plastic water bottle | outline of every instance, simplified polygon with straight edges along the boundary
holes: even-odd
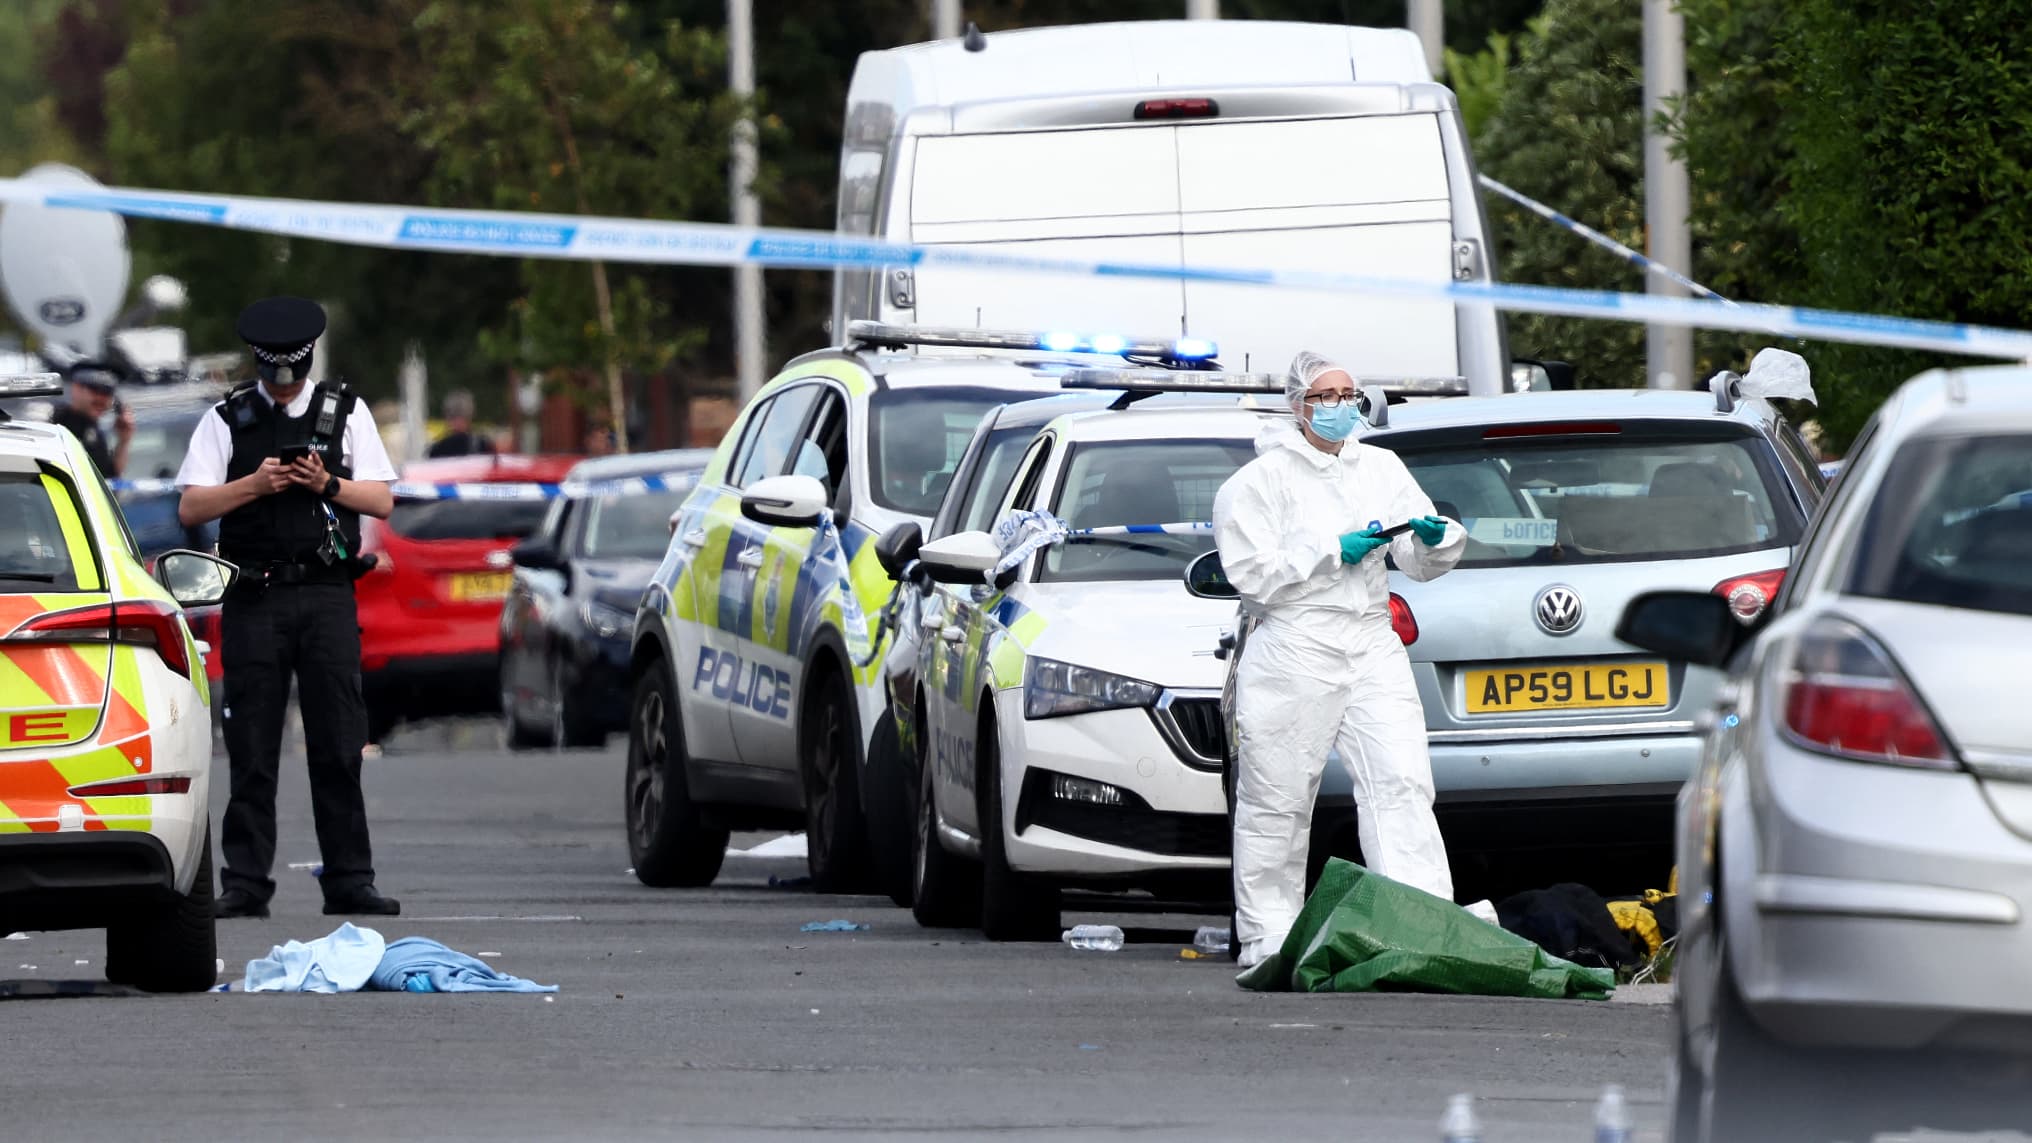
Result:
[[[1595,1143],[1629,1143],[1632,1136],[1632,1125],[1623,1090],[1620,1085],[1610,1084],[1605,1087],[1595,1111]]]
[[[1447,1110],[1440,1123],[1441,1143],[1481,1143],[1481,1126],[1474,1109],[1472,1095],[1463,1093],[1450,1096]]]
[[[1201,926],[1196,931],[1193,942],[1193,949],[1205,956],[1213,956],[1223,954],[1229,951],[1231,940],[1231,932],[1227,927]]]
[[[1125,941],[1124,931],[1117,926],[1082,924],[1065,931],[1061,939],[1073,949],[1084,951],[1118,951],[1123,948]]]

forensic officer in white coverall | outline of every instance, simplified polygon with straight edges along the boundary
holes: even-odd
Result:
[[[1285,391],[1297,421],[1274,421],[1256,439],[1257,458],[1226,482],[1216,497],[1212,518],[1226,575],[1261,622],[1246,642],[1236,679],[1238,751],[1233,869],[1239,963],[1246,969],[1278,950],[1302,908],[1312,808],[1328,756],[1335,749],[1352,776],[1364,862],[1375,872],[1451,901],[1454,893],[1446,852],[1432,811],[1434,792],[1423,717],[1407,654],[1391,624],[1385,550],[1412,580],[1431,580],[1454,567],[1467,541],[1462,525],[1439,515],[1395,453],[1351,440],[1358,420],[1355,384],[1349,372],[1314,354],[1302,353],[1293,362]],[[1413,529],[1386,540],[1372,533],[1408,521]]]

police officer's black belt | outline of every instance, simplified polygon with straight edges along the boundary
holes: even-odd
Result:
[[[241,582],[252,588],[279,585],[325,584],[342,584],[351,582],[354,576],[345,564],[330,565],[313,558],[301,561],[255,563],[243,565]]]

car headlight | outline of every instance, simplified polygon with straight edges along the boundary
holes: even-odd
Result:
[[[634,614],[603,603],[588,600],[580,609],[580,616],[588,630],[598,638],[610,639],[627,632],[633,627]]]
[[[1032,720],[1113,709],[1152,706],[1160,696],[1161,688],[1143,681],[1045,658],[1031,657],[1025,663],[1025,716]]]

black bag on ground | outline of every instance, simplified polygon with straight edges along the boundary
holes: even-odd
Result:
[[[1579,883],[1562,883],[1545,889],[1525,891],[1505,899],[1495,907],[1502,928],[1533,941],[1550,954],[1587,967],[1619,968],[1640,963],[1645,959],[1633,948],[1616,924],[1603,897]]]

